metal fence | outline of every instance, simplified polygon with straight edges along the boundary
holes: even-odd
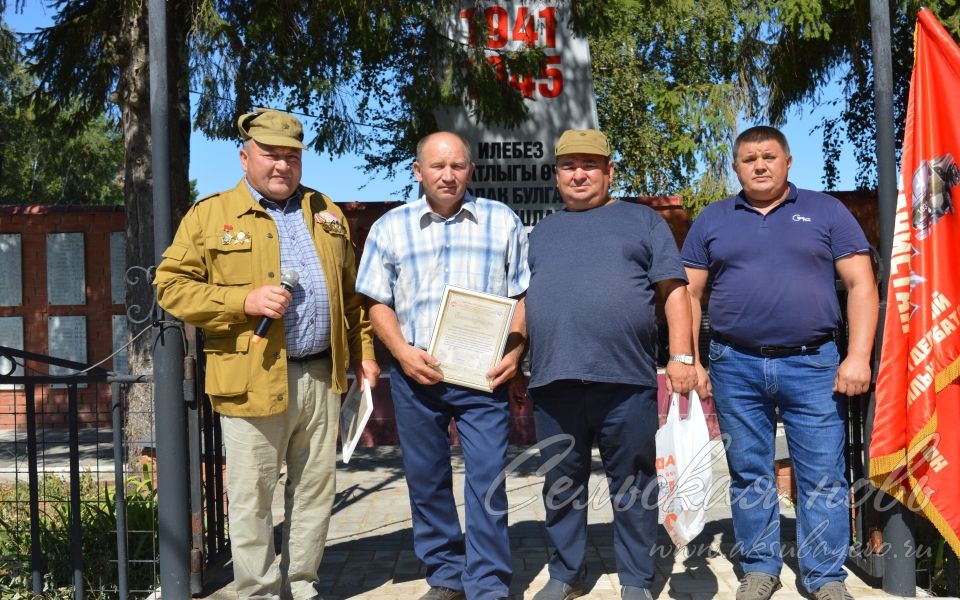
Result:
[[[157,521],[157,474],[151,376],[114,375],[102,369],[0,346],[0,356],[24,374],[0,373],[0,421],[13,426],[0,431],[0,597],[28,594],[46,598],[150,598],[159,585],[159,529]],[[208,402],[188,403],[188,431],[163,433],[181,437],[190,448],[189,470],[192,535],[190,586],[192,593],[200,593],[206,568],[228,551],[219,428]],[[150,402],[142,403],[147,414],[134,414],[130,400],[134,386],[145,386]],[[74,371],[73,375],[49,375],[43,364]],[[136,420],[138,427],[126,426]]]

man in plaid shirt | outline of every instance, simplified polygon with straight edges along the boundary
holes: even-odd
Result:
[[[368,297],[369,313],[376,333],[394,357],[391,387],[412,509],[415,552],[425,564],[430,588],[422,600],[449,600],[467,597],[473,600],[508,598],[512,570],[506,517],[507,501],[503,476],[510,418],[505,384],[516,375],[523,346],[524,316],[522,297],[529,281],[526,234],[518,217],[503,203],[471,196],[465,189],[474,169],[468,145],[458,135],[439,131],[420,140],[413,170],[425,193],[417,200],[390,211],[374,224],[365,244],[356,290]],[[519,298],[504,358],[487,374],[495,391],[490,394],[443,382],[438,361],[426,351],[446,283],[490,294]],[[465,494],[467,535],[461,531],[452,489],[449,422],[455,420],[467,471]]]

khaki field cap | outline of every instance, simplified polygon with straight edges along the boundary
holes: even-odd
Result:
[[[242,115],[238,120],[238,129],[244,141],[251,139],[265,145],[290,147],[304,149],[302,124],[296,117],[276,110],[258,108],[253,112]]]
[[[577,153],[599,155],[609,157],[611,153],[610,147],[606,137],[601,131],[593,129],[586,130],[566,130],[561,136],[557,142],[555,148],[555,155],[559,157],[563,155]]]

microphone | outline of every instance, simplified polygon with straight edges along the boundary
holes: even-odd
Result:
[[[274,320],[268,316],[263,316],[254,333],[251,341],[255,344],[260,344]],[[288,271],[281,276],[280,286],[288,291],[292,292],[299,280],[299,274],[295,271]]]

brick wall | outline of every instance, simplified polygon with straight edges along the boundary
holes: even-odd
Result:
[[[23,321],[23,349],[40,354],[48,354],[48,318],[54,316],[82,316],[86,318],[87,363],[92,363],[112,353],[112,315],[124,313],[124,306],[111,304],[110,233],[124,231],[123,207],[55,206],[0,206],[0,234],[20,234],[22,287],[22,303],[18,306],[0,306],[0,317],[21,317]],[[85,303],[73,305],[50,305],[48,301],[47,262],[47,233],[82,233],[85,271]],[[81,424],[92,424],[110,413],[109,390],[106,386],[91,386],[79,390]],[[37,395],[37,412],[43,414],[43,421],[50,426],[64,425],[67,399],[64,388],[56,388]],[[0,430],[23,425],[25,400],[22,390],[0,390]],[[26,362],[27,373],[48,373],[47,364]],[[0,345],[11,345],[5,340],[0,340]]]
[[[879,212],[877,192],[873,190],[859,190],[848,192],[827,192],[839,199],[851,212],[863,229],[870,244],[875,248],[879,249]]]

